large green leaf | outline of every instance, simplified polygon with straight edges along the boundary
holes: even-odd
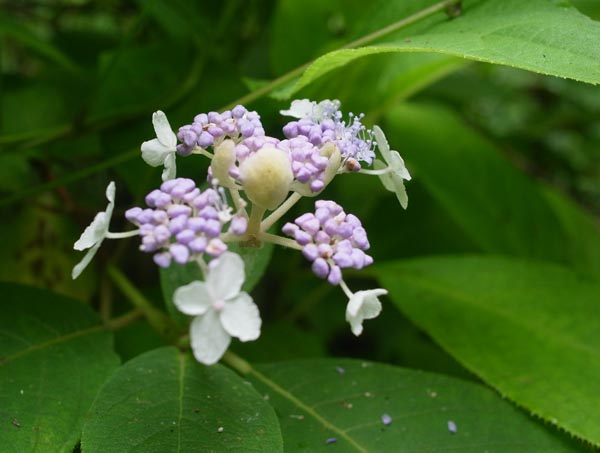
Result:
[[[590,221],[576,206],[569,204],[569,208],[573,211],[568,220],[559,205],[549,202],[541,187],[516,168],[490,143],[463,123],[456,115],[442,108],[403,104],[391,112],[387,129],[390,142],[402,153],[413,176],[434,196],[459,226],[486,252],[547,259],[569,264],[584,273],[600,275],[600,231],[592,225]]]
[[[600,320],[599,316],[600,286],[556,265],[490,257],[449,257],[421,259],[378,265],[376,274],[394,302],[411,319],[428,333],[464,365],[506,396],[534,413],[595,444],[600,446]]]
[[[47,291],[19,285],[3,283],[0,287],[2,298],[0,306],[0,405],[0,443],[2,451],[70,452],[78,441],[84,419],[100,387],[118,364],[118,359],[112,350],[112,334],[103,329],[94,313],[86,306],[76,301]]]
[[[195,362],[188,354],[184,354],[173,348],[162,348],[144,354],[128,362],[117,371],[103,388],[93,406],[91,416],[84,427],[82,442],[82,452],[127,452],[134,451],[157,452],[242,451],[256,451],[273,452],[282,451],[282,441],[279,426],[274,411],[254,389],[231,371],[219,365],[207,367]]]
[[[480,385],[440,375],[367,362],[343,359],[319,359],[260,365],[250,376],[255,386],[261,390],[277,410],[284,438],[286,451],[403,452],[417,452],[445,450],[468,452],[578,451],[576,444],[543,424],[535,421],[502,399],[492,391]],[[391,417],[391,424],[383,424],[382,417],[387,414]],[[456,427],[455,434],[448,428],[452,421]]]
[[[580,13],[566,1],[546,0],[532,0],[525,2],[518,0],[464,0],[461,15],[451,20],[442,12],[382,39],[374,46],[333,51],[317,59],[304,73],[292,91],[297,91],[333,69],[343,66],[358,58],[379,53],[400,52],[433,52],[447,54],[473,60],[511,66],[545,74],[558,76],[596,84],[600,83],[600,48],[597,44],[600,40],[600,24]],[[375,15],[366,30],[380,29],[434,3],[430,1],[414,1],[408,6],[403,2],[387,2],[381,5],[381,11]]]

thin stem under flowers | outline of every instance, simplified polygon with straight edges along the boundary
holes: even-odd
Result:
[[[108,239],[120,239],[127,238],[139,235],[139,229],[123,232],[107,232],[104,236]]]
[[[282,237],[272,234],[264,232],[260,232],[256,237],[259,241],[268,242],[285,247],[294,249],[298,250],[302,250],[302,246],[301,246],[295,241],[291,239]]]
[[[238,189],[230,186],[229,190],[235,207],[238,212],[242,212],[246,215],[247,215],[246,210],[245,208],[247,204],[245,200],[240,196],[240,193]]]
[[[265,232],[277,221],[291,209],[302,197],[299,193],[293,192],[283,203],[266,218],[262,221],[260,226],[260,230]]]
[[[369,175],[373,175],[377,176],[382,175],[393,172],[393,171],[392,167],[388,167],[378,170],[374,170],[360,169],[358,173]]]
[[[252,367],[250,363],[228,350],[221,359],[223,362],[243,376],[249,375],[256,379],[281,397],[306,414],[335,435],[337,438],[342,439],[352,446],[355,451],[362,452],[368,452],[365,448],[359,444],[345,431],[341,429],[322,416],[312,407],[306,404],[292,393],[279,385],[273,380]]]
[[[203,155],[209,158],[210,159],[211,159],[215,156],[212,153],[205,149],[197,146],[193,148],[192,153],[192,154]]]
[[[151,327],[157,331],[162,336],[169,341],[176,339],[177,335],[177,327],[174,322],[163,313],[152,305],[145,297],[129,280],[120,270],[112,265],[109,265],[107,269],[108,274],[112,281],[134,306],[141,311],[146,318]]]
[[[255,204],[252,204],[251,212],[245,236],[251,238],[249,237],[256,236],[261,230],[261,221],[263,216],[266,211],[266,209]]]
[[[345,294],[349,299],[352,298],[353,294],[352,292],[343,280],[341,280],[339,285]]]

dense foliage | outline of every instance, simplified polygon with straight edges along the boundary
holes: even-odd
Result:
[[[0,256],[0,450],[56,452],[179,451],[432,451],[591,451],[600,446],[600,66],[600,7],[594,1],[532,0],[431,0],[362,2],[355,0],[232,0],[201,2],[182,0],[6,0],[0,2],[0,70],[2,77],[0,124],[0,229],[3,239]],[[340,100],[344,112],[366,113],[361,120],[369,129],[380,124],[392,149],[399,150],[410,173],[406,211],[375,176],[340,173],[320,194],[359,218],[368,234],[373,265],[343,271],[352,291],[385,287],[380,317],[366,322],[360,336],[353,335],[343,315],[348,294],[315,275],[301,253],[287,248],[243,243],[229,246],[244,259],[247,279],[236,294],[251,294],[263,320],[259,338],[251,343],[233,339],[220,364],[205,366],[187,335],[191,318],[178,311],[177,289],[203,276],[195,266],[175,263],[159,270],[136,238],[103,242],[92,262],[76,281],[70,273],[81,257],[72,247],[86,226],[106,205],[106,186],[115,181],[117,189],[110,231],[132,229],[124,213],[162,183],[163,169],[146,165],[139,146],[154,137],[153,112],[165,111],[175,132],[201,112],[230,110],[239,104],[259,112],[264,129],[275,136],[290,119],[279,115],[295,99]],[[195,156],[193,165],[177,157],[177,177],[191,178],[205,190],[209,159]],[[314,198],[303,198],[277,223],[276,228],[315,208]]]

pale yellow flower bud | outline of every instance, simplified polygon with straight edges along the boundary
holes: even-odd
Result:
[[[284,200],[289,192],[293,177],[290,160],[286,153],[271,146],[266,146],[249,156],[240,166],[240,178],[245,192],[248,197],[254,204],[267,209],[272,210],[278,207]]]
[[[226,187],[233,187],[234,183],[232,179],[229,175],[230,168],[234,166],[236,160],[235,145],[232,140],[226,139],[214,149],[214,156],[211,163],[212,175],[218,180],[220,185]]]

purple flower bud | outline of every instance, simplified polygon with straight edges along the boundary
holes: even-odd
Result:
[[[198,138],[197,143],[199,147],[205,148],[210,146],[213,145],[214,141],[214,136],[209,133],[205,131],[203,132],[202,132]]]
[[[313,243],[309,243],[303,247],[302,252],[306,259],[310,261],[314,261],[319,255],[318,247],[314,244]]]
[[[189,229],[187,229],[182,231],[176,235],[176,241],[180,243],[180,244],[187,245],[196,238],[195,232]]]
[[[190,250],[194,253],[203,253],[205,250],[207,246],[208,242],[205,236],[198,236],[197,238],[192,241],[188,244],[187,244]]]
[[[232,117],[238,119],[244,116],[244,115],[247,111],[246,108],[241,105],[237,105],[232,109],[231,114],[232,112]]]
[[[229,230],[232,233],[238,235],[242,235],[246,232],[248,223],[247,217],[239,215],[237,215],[232,218]]]
[[[169,252],[171,253],[173,260],[179,264],[186,264],[189,258],[189,249],[185,245],[174,243],[169,248]]]
[[[312,269],[315,274],[318,277],[323,279],[327,277],[329,273],[329,266],[326,261],[322,258],[318,258],[314,260],[312,265]]]
[[[192,210],[189,206],[185,205],[181,205],[177,204],[178,205],[171,205],[166,211],[169,217],[188,216],[191,214]]]
[[[171,262],[171,254],[167,252],[162,252],[164,253],[158,253],[153,256],[153,259],[155,263],[159,266],[163,268],[168,268]]]
[[[141,213],[142,209],[138,207],[134,207],[129,209],[125,212],[125,216],[127,220],[133,223],[138,223],[137,218]]]
[[[340,267],[333,265],[335,266],[331,266],[331,269],[329,274],[327,278],[328,282],[332,285],[338,285],[342,279],[342,275]]]

